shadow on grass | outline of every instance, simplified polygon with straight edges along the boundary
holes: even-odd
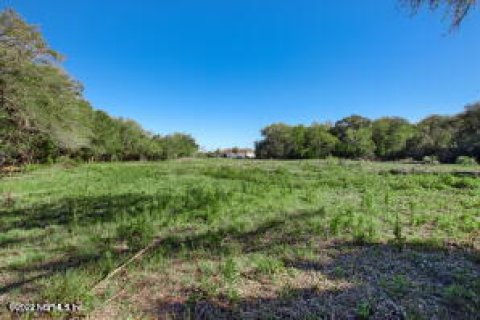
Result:
[[[62,226],[76,222],[80,225],[87,225],[97,222],[108,222],[114,220],[120,213],[125,212],[131,215],[137,214],[147,209],[153,208],[152,203],[156,203],[159,208],[166,206],[166,201],[171,200],[165,198],[160,195],[149,195],[143,194],[131,193],[129,194],[83,197],[71,198],[66,198],[50,203],[43,203],[25,208],[6,210],[8,209],[0,209],[0,218],[3,223],[0,226],[0,232],[7,232],[11,230],[30,230],[36,228],[43,228],[55,225]]]
[[[164,239],[158,249],[168,258],[183,258],[188,261],[191,256],[195,258],[220,259],[225,255],[232,254],[229,244],[235,249],[234,254],[257,253],[275,257],[280,247],[303,248],[307,242],[316,258],[296,256],[283,258],[286,268],[305,274],[314,274],[330,283],[338,283],[334,289],[317,285],[313,287],[283,288],[276,297],[233,299],[209,294],[195,287],[178,296],[151,301],[155,308],[147,308],[147,313],[159,318],[232,319],[364,319],[428,319],[432,318],[465,319],[477,319],[480,311],[480,252],[473,248],[418,241],[399,246],[393,243],[360,243],[341,241],[326,241],[324,237],[312,237],[312,227],[309,222],[311,218],[324,215],[323,210],[303,212],[283,218],[267,221],[253,230],[242,232],[232,228],[195,235],[183,236],[174,236]],[[305,284],[305,279],[299,279],[299,283]]]
[[[148,303],[154,307],[143,308],[145,313],[159,319],[435,319],[478,319],[480,308],[480,265],[466,257],[464,251],[458,249],[446,250],[438,250],[434,248],[406,245],[400,252],[396,246],[385,244],[330,243],[318,252],[318,259],[295,259],[285,260],[286,267],[298,271],[292,282],[268,297],[256,296],[256,286],[252,286],[252,291],[247,293],[247,298],[230,298],[205,292],[199,287],[192,287],[179,295],[158,299]],[[314,283],[315,278],[322,280]]]
[[[441,317],[461,319],[478,317],[480,307],[480,267],[477,261],[470,260],[464,247],[442,248],[429,243],[405,244],[402,250],[391,244],[369,244],[359,245],[352,243],[327,241],[321,236],[311,236],[316,233],[310,219],[322,218],[326,213],[321,209],[285,215],[263,222],[253,229],[247,230],[234,226],[195,234],[180,233],[165,237],[149,254],[161,253],[167,258],[187,258],[191,255],[220,260],[227,254],[263,253],[267,256],[275,255],[279,247],[288,248],[302,247],[307,243],[316,258],[296,256],[282,258],[286,267],[302,273],[314,273],[330,282],[345,283],[334,287],[287,287],[273,297],[227,299],[223,297],[212,297],[197,288],[187,288],[181,297],[153,301],[153,307],[145,311],[158,318],[172,317],[204,319],[285,318],[298,319],[333,318],[374,318],[402,319],[408,317],[430,318]],[[2,231],[17,229],[25,230],[53,225],[69,225],[76,214],[77,222],[86,225],[100,221],[104,222],[113,221],[121,210],[126,210],[127,215],[135,215],[150,209],[166,208],[170,204],[159,196],[150,196],[138,194],[110,197],[90,197],[83,199],[66,199],[54,204],[39,206],[26,211],[4,212],[6,216],[20,218],[1,227]],[[68,270],[95,270],[101,279],[103,258],[108,251],[114,253],[110,258],[117,265],[134,251],[112,252],[111,239],[98,240],[94,253],[77,250],[64,253],[63,258],[54,261],[30,263],[24,266],[7,267],[6,272],[20,272],[24,274],[20,279],[0,283],[0,294],[8,294],[17,289],[26,288],[30,291],[38,290],[37,281],[60,275]],[[202,201],[190,206],[202,209]],[[478,252],[470,249],[470,253],[478,256]]]
[[[112,246],[115,242],[123,239],[99,238],[94,245],[95,252],[85,252],[79,248],[63,253],[63,258],[45,262],[32,262],[26,265],[5,267],[0,270],[4,272],[22,272],[22,280],[0,284],[0,294],[7,294],[11,291],[22,287],[38,280],[51,277],[69,270],[84,270],[93,269],[101,263],[107,252],[111,254],[110,259],[118,264],[134,252],[134,248],[119,251],[113,250]],[[171,257],[181,254],[195,253],[198,249],[205,250],[218,257],[229,250],[221,244],[226,241],[244,245],[243,252],[262,251],[262,245],[257,241],[272,231],[281,229],[291,220],[289,219],[276,219],[267,221],[259,226],[254,230],[243,232],[229,228],[190,236],[178,235],[166,237],[159,242],[159,246],[152,251],[160,249],[166,254]],[[58,220],[58,212],[50,207],[41,219],[30,219],[26,216],[22,220],[24,224],[17,224],[16,227],[38,227],[40,221],[46,225],[57,224],[67,224],[71,222],[71,218],[67,217]],[[304,219],[318,215],[318,211],[307,211],[294,216],[300,222]],[[109,221],[114,219],[115,208],[111,208],[107,214],[103,214],[103,221]],[[100,216],[85,214],[81,222],[85,224],[90,220]],[[147,198],[141,197],[128,202],[130,205],[144,201]],[[10,244],[20,244],[25,239],[10,240]],[[51,223],[47,223],[46,217],[51,219]],[[38,237],[37,241],[42,240]]]

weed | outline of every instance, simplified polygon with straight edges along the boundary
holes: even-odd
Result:
[[[283,262],[283,261],[280,260],[272,257],[261,257],[255,261],[256,269],[257,272],[263,275],[273,275],[283,270],[284,270],[285,266]]]
[[[125,220],[117,226],[117,237],[122,240],[124,240],[133,248],[138,248],[145,245],[151,241],[154,235],[155,230],[151,220],[146,216],[142,216],[134,218]]]
[[[233,258],[228,258],[224,263],[222,266],[221,270],[223,277],[224,281],[228,284],[232,284],[238,281],[240,273],[237,264]]]
[[[71,303],[77,303],[88,308],[92,307],[95,299],[91,291],[91,276],[85,272],[66,271],[65,273],[57,275],[47,280],[43,280],[44,289],[42,292],[42,298],[46,301],[63,301]]]
[[[410,282],[409,281],[405,276],[401,275],[396,275],[391,278],[392,279],[387,280],[383,279],[379,282],[389,293],[391,295],[398,298],[399,297],[403,297],[408,291],[410,286]]]
[[[356,313],[358,319],[365,320],[369,319],[372,313],[372,307],[370,303],[364,301],[357,304],[357,308]]]
[[[395,243],[399,250],[401,251],[404,245],[405,241],[406,238],[403,235],[403,227],[398,213],[396,213],[395,218],[394,228],[393,230]]]
[[[318,274],[323,262],[323,250],[339,250],[327,258],[332,261],[351,254],[343,251],[345,242],[360,244],[391,241],[400,248],[415,245],[436,250],[446,237],[457,246],[469,245],[470,252],[477,249],[479,224],[478,215],[480,184],[476,178],[455,176],[451,171],[468,168],[455,166],[431,165],[426,169],[439,174],[427,173],[419,174],[406,164],[357,162],[330,158],[324,161],[227,161],[210,159],[185,162],[173,161],[154,163],[110,163],[84,164],[66,169],[58,165],[39,167],[25,175],[20,174],[0,179],[0,265],[5,295],[24,294],[33,300],[46,296],[50,300],[68,298],[94,302],[87,289],[156,238],[161,238],[160,245],[131,265],[128,271],[135,274],[161,273],[168,287],[198,287],[203,295],[217,298],[221,295],[233,301],[239,298],[237,293],[250,285],[249,270],[268,277],[275,276],[272,286],[276,293],[285,280],[305,279],[306,274]],[[470,315],[478,300],[478,287],[471,285],[478,274],[458,279],[458,287],[451,287],[441,292],[446,298],[459,297],[454,307]],[[385,291],[396,298],[411,294],[409,280],[400,276],[384,280]],[[333,265],[331,282],[349,280],[352,275],[343,264]],[[286,286],[279,298],[301,294],[301,289]],[[361,303],[350,310],[351,314],[366,315],[368,306]],[[305,261],[305,265],[291,264],[287,269],[282,261]],[[192,261],[198,261],[198,272],[194,272]],[[21,281],[28,281],[23,287],[13,288]],[[393,175],[392,168],[402,173]],[[377,214],[381,208],[386,214]]]

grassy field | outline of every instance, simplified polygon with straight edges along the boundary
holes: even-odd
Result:
[[[257,161],[207,159],[143,163],[89,164],[30,168],[27,172],[0,179],[0,302],[81,302],[92,319],[192,319],[277,319],[346,319],[480,319],[480,178],[463,174],[480,170],[476,167],[359,162],[331,159],[320,161]],[[2,305],[0,317],[8,315]]]

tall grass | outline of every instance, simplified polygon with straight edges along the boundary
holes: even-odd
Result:
[[[41,167],[22,175],[0,179],[0,222],[0,266],[12,283],[19,277],[31,286],[38,287],[38,296],[49,299],[93,301],[91,286],[155,239],[162,239],[161,246],[151,251],[145,259],[131,268],[148,263],[148,271],[184,258],[199,260],[202,265],[198,286],[214,295],[222,292],[233,299],[239,294],[235,289],[249,270],[260,277],[288,273],[288,260],[295,256],[315,256],[314,248],[316,239],[347,240],[359,244],[397,242],[400,246],[410,241],[429,240],[444,237],[461,244],[480,229],[480,181],[472,177],[456,177],[441,166],[437,174],[398,175],[385,173],[390,165],[351,162],[328,159],[324,161],[234,161],[217,159],[179,162],[88,164],[65,168],[55,167]],[[360,304],[358,314],[365,315],[370,309]],[[223,283],[213,280],[219,271]],[[241,264],[243,258],[252,263]]]

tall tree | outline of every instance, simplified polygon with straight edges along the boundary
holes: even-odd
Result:
[[[13,10],[7,9],[0,13],[0,161],[2,165],[6,163],[26,163],[34,161],[44,162],[53,160],[61,154],[86,159],[110,160],[117,159],[122,160],[157,159],[168,157],[190,155],[196,144],[192,138],[180,135],[174,135],[170,138],[161,140],[155,139],[138,124],[131,120],[116,119],[101,111],[95,111],[82,94],[83,89],[81,84],[70,77],[60,66],[62,59],[61,55],[49,47],[37,28],[28,24]],[[168,144],[168,154],[163,154]]]
[[[458,131],[455,138],[455,141],[457,145],[457,155],[466,155],[475,157],[480,160],[480,102],[475,104],[467,106],[466,111],[457,116],[457,121],[459,122],[458,127]]]
[[[372,138],[375,144],[376,148],[375,152],[376,156],[382,159],[392,159],[404,157],[406,153],[407,142],[414,134],[414,127],[405,119],[398,117],[384,117],[374,121],[372,127]]]
[[[334,127],[331,130],[334,135],[339,139],[339,141],[336,147],[335,155],[348,158],[369,158],[373,156],[375,149],[375,145],[372,139],[372,123],[370,119],[357,115],[352,115],[336,122]]]
[[[432,115],[419,122],[416,126],[415,134],[407,142],[407,155],[416,159],[421,159],[426,156],[436,156],[442,161],[452,161],[453,159],[454,138],[457,130],[456,122],[454,117],[436,115]]]
[[[305,138],[306,158],[315,159],[324,158],[330,155],[334,152],[335,148],[339,141],[335,136],[330,133],[330,128],[326,125],[318,124],[314,123],[309,128],[308,126]]]

